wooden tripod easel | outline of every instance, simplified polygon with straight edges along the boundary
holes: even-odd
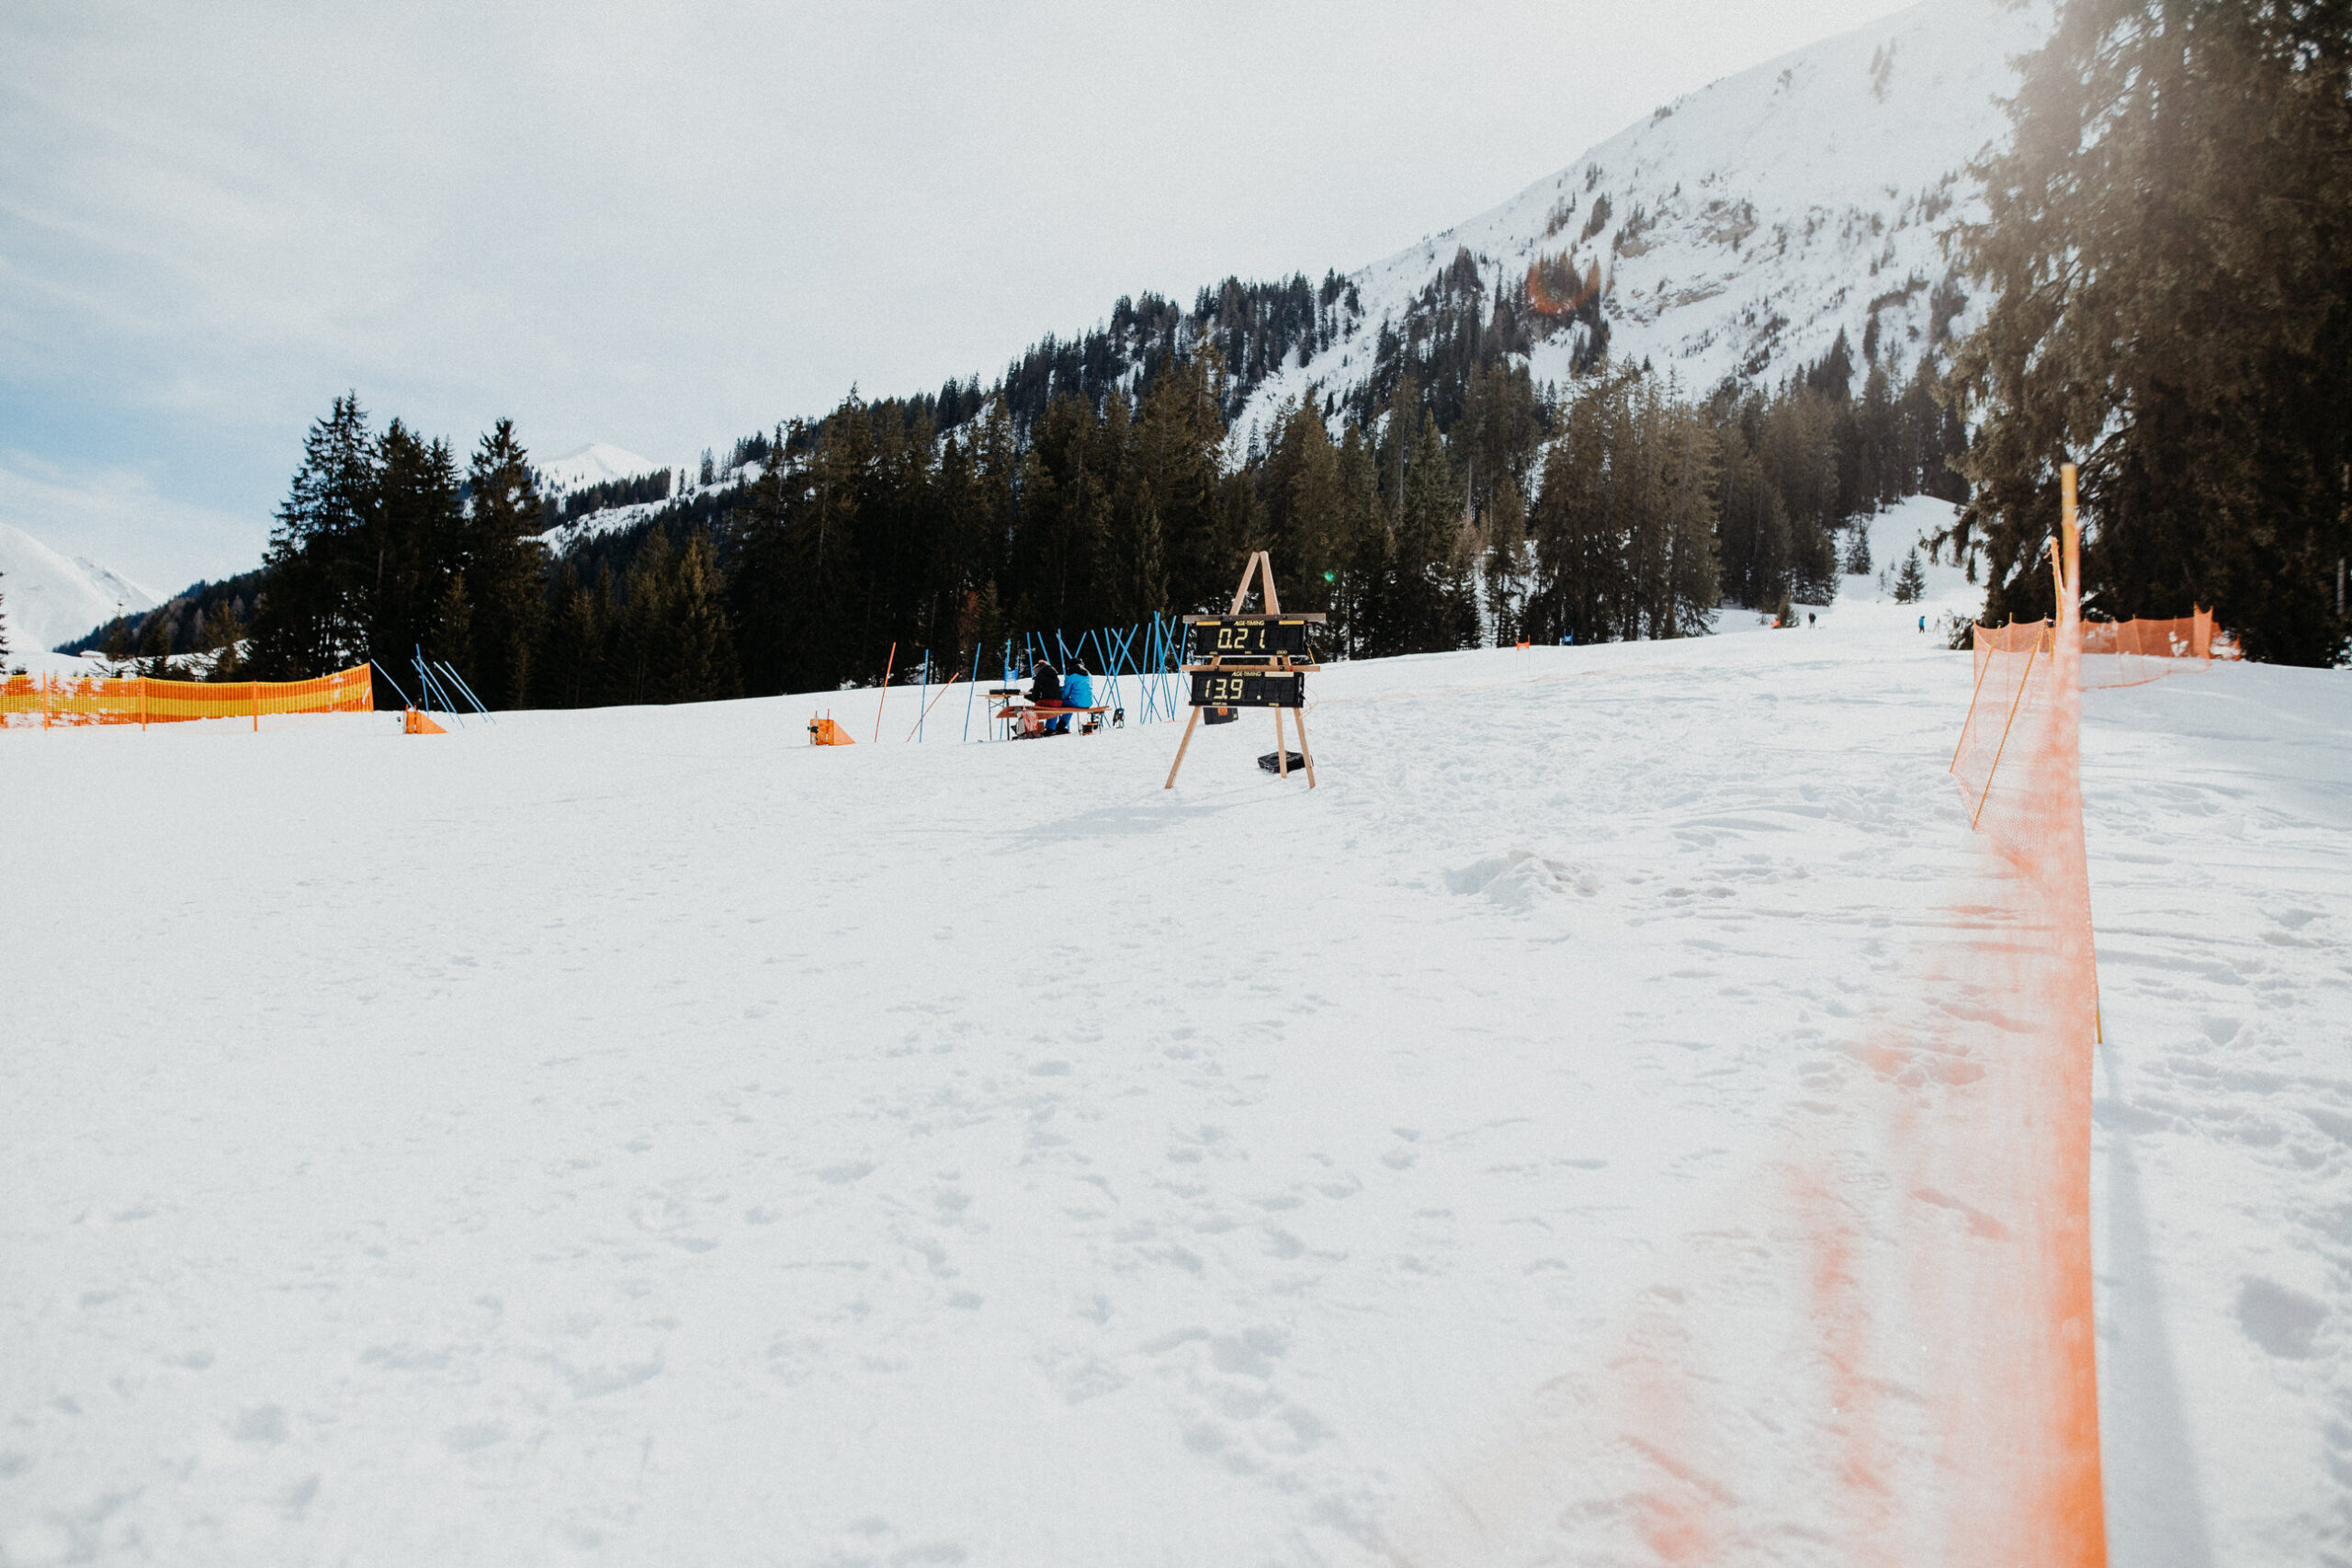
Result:
[[[1231,604],[1228,615],[1241,615],[1253,575],[1261,581],[1265,613],[1269,616],[1280,616],[1282,612],[1268,552],[1259,550],[1250,556]],[[1193,708],[1163,789],[1172,789],[1201,715],[1197,705]],[[1316,786],[1315,765],[1306,735],[1303,705],[1295,718],[1298,746],[1311,790]],[[1286,780],[1289,771],[1282,706],[1273,707],[1277,739],[1277,773]],[[1288,673],[1297,669],[1287,653],[1276,654],[1270,671]],[[1224,654],[1212,655],[1209,665],[1185,668],[1216,669],[1223,667]],[[1306,618],[1320,621],[1320,614]]]

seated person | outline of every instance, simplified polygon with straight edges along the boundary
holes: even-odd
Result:
[[[1041,660],[1034,666],[1029,700],[1033,707],[1059,707],[1064,702],[1062,684],[1057,672],[1050,664]],[[1040,735],[1053,732],[1053,724],[1057,721],[1066,727],[1067,718],[1054,719],[1024,715],[1023,728],[1023,735]]]
[[[1080,659],[1073,662],[1073,669],[1061,683],[1063,703],[1074,709],[1093,706],[1093,694],[1091,677]],[[1066,716],[1057,720],[1054,733],[1068,733],[1069,717]]]

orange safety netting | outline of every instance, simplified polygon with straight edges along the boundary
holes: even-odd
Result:
[[[1979,630],[1973,698],[1953,761],[1977,834],[1956,897],[1921,919],[1908,980],[1841,1049],[1797,1053],[1800,1088],[1781,1126],[1684,1235],[1660,1237],[1658,1271],[1594,1338],[1496,1426],[1496,1436],[1439,1478],[1442,1502],[1393,1533],[1396,1560],[1433,1564],[1566,1560],[1702,1566],[1830,1562],[1845,1568],[2104,1568],[2106,1549],[2090,1235],[2091,1074],[2099,1021],[2078,752],[2082,649],[2069,474],[2068,535],[2060,622]],[[1758,998],[1758,1035],[1786,1033],[1794,998]]]
[[[1995,852],[1981,900],[1964,911],[1974,936],[1953,957],[1951,1034],[1982,1065],[1987,1115],[1973,1123],[1972,1141],[1938,1150],[1930,1166],[1939,1187],[1998,1217],[2008,1256],[1997,1272],[1975,1271],[1951,1298],[1976,1325],[1984,1382],[1967,1441],[2011,1445],[2007,1506],[1988,1512],[1982,1560],[2099,1564],[2105,1551],[2088,1226],[2091,1058],[2100,1028],[2080,776],[2080,695],[2086,685],[2135,684],[2212,654],[2211,614],[2176,622],[2083,623],[2079,615],[2079,560],[2068,471],[2058,620],[1975,629],[1973,694],[1950,770],[1961,783],[1972,821]]]
[[[176,722],[213,718],[252,718],[256,725],[262,716],[373,711],[371,670],[365,664],[321,678],[296,682],[197,682],[138,677],[17,675],[0,684],[0,728],[45,728]]]
[[[2082,686],[2088,689],[2141,684],[2190,668],[2200,668],[2214,658],[2237,658],[2237,650],[2215,632],[2212,612],[2199,609],[2188,617],[2135,619],[2123,622],[2084,621],[2082,628]]]

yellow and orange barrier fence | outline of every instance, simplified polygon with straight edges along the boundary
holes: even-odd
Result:
[[[47,728],[179,722],[201,719],[250,717],[257,729],[262,716],[373,711],[371,671],[366,664],[309,681],[198,682],[137,677],[17,675],[0,684],[0,728]]]

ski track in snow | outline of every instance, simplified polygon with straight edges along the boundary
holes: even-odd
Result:
[[[1930,649],[1904,607],[1849,603],[1810,631],[1340,665],[1312,679],[1318,791],[1259,773],[1267,720],[1199,732],[1176,792],[1160,790],[1178,729],[1160,724],[1045,746],[958,747],[953,695],[910,748],[915,694],[896,690],[876,747],[871,691],[822,699],[862,744],[806,748],[808,699],[509,717],[426,743],[389,718],[0,736],[6,842],[8,1082],[0,1135],[0,1562],[1340,1562],[1479,1561],[1430,1530],[1545,1390],[1589,1374],[1704,1226],[1768,1199],[1753,1177],[1874,1018],[1903,1006],[1920,938],[1984,853],[1944,765],[1969,695],[1968,660]],[[2224,667],[2085,700],[2087,822],[2106,1018],[2093,1168],[2108,1493],[2117,1564],[2347,1561],[2352,1439],[2344,1321],[2352,1301],[2352,685],[2342,673]],[[1577,1520],[1538,1515],[1539,1561],[1577,1553]],[[1766,1394],[1804,1375],[1762,1353],[1742,1376]]]

